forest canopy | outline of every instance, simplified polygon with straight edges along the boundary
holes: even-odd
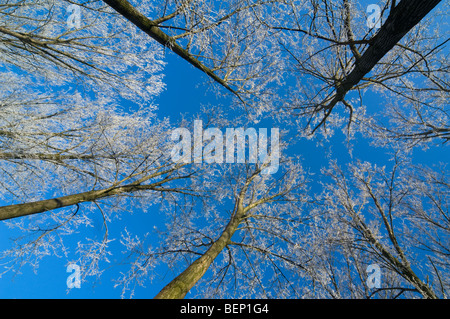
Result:
[[[448,6],[441,0],[235,0],[222,2],[206,0],[6,0],[0,6],[0,294],[16,285],[10,278],[39,278],[40,271],[63,272],[53,280],[65,282],[67,275],[62,264],[78,271],[77,288],[96,285],[118,297],[185,298],[446,298],[450,292],[450,187],[448,166],[450,130],[449,111],[449,43]],[[62,289],[45,291],[50,296],[79,293],[69,283]],[[373,269],[380,277],[370,280]]]

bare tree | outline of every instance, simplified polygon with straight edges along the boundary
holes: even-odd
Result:
[[[362,131],[373,138],[377,145],[384,146],[394,141],[403,144],[408,148],[419,146],[423,148],[427,148],[431,145],[439,143],[446,144],[449,139],[449,119],[447,103],[448,97],[448,89],[437,90],[429,89],[424,89],[422,92],[416,92],[416,101],[408,101],[402,98],[392,99],[387,104],[388,108],[385,115],[378,118],[365,119],[361,121],[361,126],[365,127]]]
[[[107,11],[100,2],[88,3],[84,6],[71,1],[29,0],[25,1],[13,1],[0,5],[0,13],[2,17],[2,25],[0,29],[1,59],[7,70],[15,72],[15,68],[20,68],[29,79],[33,79],[34,87],[53,85],[84,85],[90,91],[110,97],[118,93],[123,97],[146,103],[153,96],[161,91],[162,85],[160,74],[163,64],[161,60],[162,50],[152,43],[143,43],[139,45],[141,37],[130,29],[126,22]],[[78,24],[69,23],[72,15],[77,15]],[[77,8],[77,11],[69,11],[71,7]]]
[[[278,11],[276,7],[277,1],[268,0],[254,1],[234,1],[219,4],[213,1],[162,1],[160,6],[152,16],[147,16],[135,7],[125,0],[106,0],[105,2],[151,37],[186,61],[206,74],[214,81],[235,97],[237,102],[246,109],[250,116],[257,116],[263,111],[269,110],[277,100],[276,89],[271,85],[281,83],[282,79],[283,61],[280,57],[279,52],[278,39],[272,36],[270,31],[258,21],[260,14],[269,19],[273,13]]]
[[[240,164],[241,168],[226,169],[223,179],[214,186],[217,190],[212,201],[202,208],[182,210],[174,216],[170,231],[162,234],[165,244],[159,248],[149,249],[144,242],[130,239],[126,242],[134,248],[133,258],[139,262],[117,283],[123,286],[125,292],[133,292],[133,283],[143,285],[152,267],[162,259],[174,272],[179,274],[158,293],[155,298],[160,299],[183,298],[195,285],[202,297],[228,297],[250,296],[254,297],[287,296],[300,296],[295,283],[291,283],[294,268],[302,267],[296,257],[298,236],[303,236],[297,230],[308,217],[302,213],[302,208],[307,201],[306,180],[301,166],[292,162],[280,177],[275,178],[270,175],[261,175],[262,166],[245,165]],[[183,272],[178,271],[187,260],[187,266]]]
[[[49,109],[49,104],[43,104],[49,114],[44,113],[39,105],[31,104],[22,108],[12,104],[4,108],[3,147],[0,172],[2,189],[2,206],[0,210],[0,218],[8,225],[24,232],[25,236],[16,240],[16,246],[3,255],[16,267],[7,267],[13,271],[33,258],[41,258],[54,236],[71,235],[75,230],[90,226],[93,218],[98,215],[106,226],[113,222],[113,216],[127,213],[140,206],[142,210],[159,202],[166,191],[174,194],[164,201],[174,200],[177,194],[184,196],[197,195],[192,182],[197,171],[186,168],[186,164],[175,164],[170,157],[171,143],[169,139],[170,128],[167,122],[158,123],[153,117],[137,112],[128,115],[117,113],[111,108],[108,112],[96,110],[93,104],[87,108],[74,106],[66,109],[54,104],[55,109]],[[93,246],[107,243],[110,239],[105,227],[105,237],[98,242],[92,242]],[[60,243],[52,243],[53,250],[65,249],[62,238]],[[103,251],[98,254],[99,259],[104,258]],[[31,110],[27,109],[30,105],[34,106]]]
[[[106,226],[115,212],[120,211],[119,203],[127,197],[136,205],[156,203],[164,191],[184,193],[182,184],[173,185],[176,181],[187,179],[192,173],[170,160],[170,127],[167,120],[161,121],[154,118],[152,100],[163,88],[160,72],[164,63],[160,59],[162,51],[155,44],[146,43],[130,45],[130,41],[139,41],[139,36],[132,32],[116,15],[106,11],[101,3],[88,3],[80,9],[80,24],[72,27],[67,20],[71,13],[66,10],[73,2],[31,0],[27,1],[12,1],[0,5],[2,24],[0,28],[0,62],[2,66],[0,73],[0,150],[1,220],[7,220],[4,224],[24,232],[24,236],[19,236],[10,250],[3,252],[7,270],[19,271],[20,265],[30,262],[35,265],[51,248],[56,253],[65,250],[64,241],[54,242],[54,236],[70,235],[79,227],[90,226],[93,212],[99,213]],[[104,258],[105,248],[109,240],[105,228],[105,238],[92,243],[91,247],[103,247],[98,256]],[[125,97],[133,101],[135,110],[123,111],[118,102]],[[111,208],[106,213],[103,204]]]
[[[0,4],[0,65],[0,192],[2,224],[23,232],[0,256],[6,271],[16,271],[26,263],[37,266],[41,258],[51,254],[69,254],[66,237],[92,224],[93,215],[101,217],[103,237],[81,241],[74,249],[85,276],[99,276],[104,269],[101,263],[108,260],[115,218],[126,217],[128,213],[156,208],[166,226],[140,237],[122,227],[120,236],[129,269],[116,280],[125,295],[157,276],[153,271],[159,264],[169,268],[174,277],[162,289],[156,298],[181,298],[192,295],[207,297],[232,297],[393,298],[404,297],[445,298],[448,294],[448,177],[446,172],[411,165],[395,143],[397,155],[391,169],[358,162],[345,171],[335,163],[314,181],[320,184],[327,175],[324,191],[311,200],[306,175],[297,159],[284,161],[280,174],[261,175],[262,164],[238,164],[176,163],[169,157],[173,145],[170,133],[174,127],[166,120],[157,120],[152,99],[162,91],[163,52],[168,49],[205,74],[219,87],[218,94],[231,93],[234,102],[245,109],[251,121],[267,113],[313,138],[319,129],[327,136],[342,125],[349,137],[361,132],[383,147],[397,139],[409,148],[418,144],[428,146],[430,140],[448,140],[448,33],[438,31],[442,12],[438,0],[382,1],[379,30],[366,26],[366,11],[351,0],[240,0],[232,1],[186,0],[142,1],[134,6],[126,0],[84,1],[20,0]],[[368,265],[380,264],[383,279],[381,287],[371,289],[366,282]],[[211,108],[206,115],[210,126],[221,126],[237,119],[225,120]],[[67,22],[68,6],[81,11],[79,25]],[[381,98],[383,105],[366,105],[370,95]],[[124,111],[121,101],[131,101],[133,106]],[[150,236],[161,235],[156,243]],[[188,120],[178,125],[189,127]]]
[[[376,296],[386,298],[396,298],[402,295],[410,298],[418,295],[424,298],[445,298],[448,294],[448,248],[445,243],[449,239],[448,198],[448,174],[442,169],[435,171],[425,168],[412,166],[403,159],[396,157],[396,161],[390,170],[366,162],[349,165],[349,171],[344,171],[335,164],[326,172],[333,180],[326,188],[326,192],[323,198],[326,212],[317,222],[316,229],[312,228],[312,233],[319,237],[317,249],[329,251],[315,258],[317,263],[310,263],[315,266],[311,271],[316,282],[332,297],[370,298]],[[367,287],[367,266],[372,263],[381,266],[382,281],[380,287]],[[321,235],[328,239],[320,239]]]
[[[237,1],[216,9],[216,4],[205,1],[165,2],[163,11],[151,20],[125,0],[107,0],[105,2],[158,42],[167,47],[191,64],[204,72],[217,83],[233,93],[244,106],[257,108],[255,115],[270,110],[279,113],[280,103],[285,100],[284,108],[287,113],[304,119],[309,133],[313,133],[327,121],[330,128],[342,123],[339,112],[332,113],[336,105],[342,104],[349,113],[348,127],[355,122],[364,130],[369,122],[363,105],[362,94],[369,90],[383,90],[393,94],[396,99],[406,99],[406,103],[419,102],[429,110],[431,102],[422,102],[417,92],[434,92],[442,97],[433,98],[433,102],[442,98],[448,91],[446,64],[442,63],[440,53],[447,42],[445,33],[439,34],[433,33],[432,29],[438,26],[428,15],[441,1],[385,1],[379,18],[384,22],[379,30],[366,26],[367,18],[364,8],[359,7],[355,1]],[[433,136],[433,131],[441,132],[442,127],[432,128],[432,118],[416,126],[418,136]],[[279,88],[272,88],[282,79],[290,79],[297,76],[298,86],[288,88],[288,95]],[[424,81],[412,84],[413,78],[420,73]],[[290,66],[283,63],[290,58],[293,62]]]

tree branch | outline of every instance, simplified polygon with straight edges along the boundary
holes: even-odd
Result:
[[[158,26],[156,22],[149,19],[142,14],[126,0],[102,0],[136,26],[162,45],[166,47],[192,65],[206,74],[216,82],[225,88],[239,98],[243,102],[239,94],[232,88],[223,79],[218,76],[209,68],[204,65],[186,50],[176,43],[174,39],[163,32]]]

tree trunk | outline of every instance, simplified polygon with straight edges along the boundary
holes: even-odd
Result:
[[[117,184],[105,189],[95,190],[80,193],[51,199],[12,205],[0,207],[0,220],[5,220],[44,212],[59,208],[66,207],[84,202],[91,202],[103,198],[123,194],[135,192],[141,190],[166,191],[171,191],[175,192],[180,191],[175,188],[162,188],[161,186],[164,184],[174,180],[186,178],[190,176],[165,177],[161,180],[149,184],[143,185],[141,184],[153,178],[159,177],[165,174],[169,174],[175,170],[186,165],[186,163],[164,171],[158,171],[152,174],[145,176],[137,181],[126,185],[120,186]]]
[[[243,207],[239,206],[236,213],[225,228],[221,235],[202,256],[195,261],[179,275],[163,288],[155,297],[155,299],[182,299],[206,272],[209,267],[215,259],[223,250],[229,242],[241,222],[245,212]]]
[[[102,0],[107,4],[140,29],[152,38],[185,60],[192,65],[208,75],[211,78],[235,95],[239,97],[238,93],[226,83],[227,82],[218,76],[209,68],[204,65],[186,50],[176,43],[177,42],[161,30],[155,22],[149,19],[141,13],[126,0]]]
[[[355,68],[336,86],[336,93],[333,99],[325,108],[330,109],[334,107],[338,102],[343,100],[348,91],[362,80],[365,75],[370,72],[377,63],[416,25],[442,0],[403,0],[391,11],[389,16],[376,35],[371,39],[369,47],[355,63]]]
[[[132,192],[142,188],[138,186],[134,185],[132,186],[125,186],[85,192],[46,200],[6,206],[0,207],[0,220],[5,220],[35,214],[41,213],[55,209],[75,205],[84,202],[91,202],[103,198],[119,194]]]

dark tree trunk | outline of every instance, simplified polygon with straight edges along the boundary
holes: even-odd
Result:
[[[440,0],[403,0],[392,10],[389,16],[376,35],[371,39],[369,47],[356,62],[354,68],[341,82],[336,88],[335,98],[324,108],[330,109],[334,107],[338,101],[342,101],[349,90],[361,81],[364,76],[371,71],[376,64],[416,25],[434,8],[442,1]]]

